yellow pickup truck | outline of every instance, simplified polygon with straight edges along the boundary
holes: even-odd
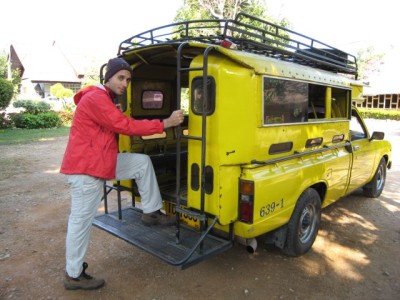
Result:
[[[354,56],[311,38],[241,12],[234,20],[201,20],[176,23],[153,29],[134,36],[120,43],[118,54],[132,65],[133,77],[126,95],[119,99],[119,104],[125,115],[137,118],[161,118],[169,116],[174,109],[183,108],[187,111],[185,122],[180,126],[152,136],[135,137],[119,136],[120,152],[144,152],[152,159],[167,213],[177,215],[177,225],[170,228],[141,226],[140,196],[133,181],[114,182],[105,186],[105,213],[96,217],[94,225],[172,264],[185,268],[213,255],[231,248],[235,242],[245,245],[250,252],[256,251],[258,239],[268,240],[289,255],[296,256],[304,254],[311,248],[318,233],[322,208],[361,187],[367,197],[378,197],[384,188],[386,171],[391,165],[391,146],[382,132],[370,133],[353,103],[362,99],[363,83],[357,80],[357,62]],[[112,189],[118,192],[118,210],[109,212],[107,196]],[[120,194],[123,190],[132,193],[132,205],[122,207]]]

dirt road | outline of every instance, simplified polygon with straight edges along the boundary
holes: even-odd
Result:
[[[64,176],[58,173],[67,138],[60,138],[23,145],[0,146],[0,299],[211,299],[398,299],[400,292],[400,195],[399,190],[400,160],[400,122],[369,121],[371,128],[384,129],[393,144],[393,168],[388,173],[386,187],[380,199],[366,199],[358,192],[346,197],[324,210],[321,229],[312,250],[301,258],[288,258],[275,249],[260,244],[255,254],[246,253],[244,246],[237,245],[232,249],[186,270],[180,270],[94,227],[87,261],[89,265],[88,273],[105,278],[107,283],[103,289],[96,291],[66,291],[63,287],[66,224],[69,211],[69,192]]]

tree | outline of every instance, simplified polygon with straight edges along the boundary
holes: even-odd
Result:
[[[7,65],[7,58],[4,54],[0,54],[0,78],[7,79],[8,75],[7,77],[8,72]]]
[[[204,19],[233,19],[240,12],[245,12],[256,17],[266,19],[285,27],[289,26],[288,20],[284,18],[280,20],[275,20],[272,16],[268,15],[265,0],[184,0],[184,4],[181,9],[179,9],[174,20],[177,22],[189,20]]]
[[[235,19],[238,13],[243,12],[255,17],[265,20],[288,29],[290,25],[289,19],[283,18],[279,20],[268,14],[267,8],[265,0],[184,0],[184,5],[179,9],[175,18],[175,22],[180,22],[192,20],[214,20]],[[239,21],[257,28],[264,28],[271,33],[270,39],[277,41],[276,47],[281,47],[281,45],[287,43],[288,33],[280,31],[279,36],[275,36],[276,32],[274,27],[265,26],[263,23],[251,18],[242,18]],[[201,29],[194,29],[204,36],[215,34],[214,29],[208,27],[208,24],[204,24],[205,26]],[[183,29],[178,27],[177,31],[182,30]],[[189,34],[193,34],[192,33],[189,29]],[[253,37],[248,37],[249,39],[253,39]]]
[[[14,93],[14,89],[13,85],[9,80],[2,78],[0,78],[0,110],[6,109],[10,103]]]
[[[64,87],[61,83],[58,83],[50,87],[50,94],[55,97],[62,100],[63,104],[63,108],[66,110],[68,110],[70,109],[67,104],[66,98],[68,98],[72,96],[73,95],[73,91],[70,89]]]
[[[21,82],[21,73],[19,69],[14,69],[16,70],[11,70],[11,81],[13,85],[13,91],[14,91],[13,95],[17,94],[19,89],[19,86]],[[0,78],[7,79],[8,79],[8,61],[7,57],[4,53],[0,53]]]
[[[358,78],[361,80],[368,80],[369,77],[375,73],[379,71],[380,64],[384,55],[385,54],[380,53],[376,53],[374,48],[375,47],[371,46],[367,48],[359,50],[357,54],[358,68]]]

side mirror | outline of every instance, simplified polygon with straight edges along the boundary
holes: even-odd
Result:
[[[370,140],[383,140],[385,135],[384,132],[373,132],[372,136],[371,136]]]

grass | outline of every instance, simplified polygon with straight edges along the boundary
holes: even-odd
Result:
[[[57,127],[59,128],[39,129],[6,129],[0,130],[0,145],[23,144],[43,140],[51,139],[57,137],[69,136],[70,127]]]

